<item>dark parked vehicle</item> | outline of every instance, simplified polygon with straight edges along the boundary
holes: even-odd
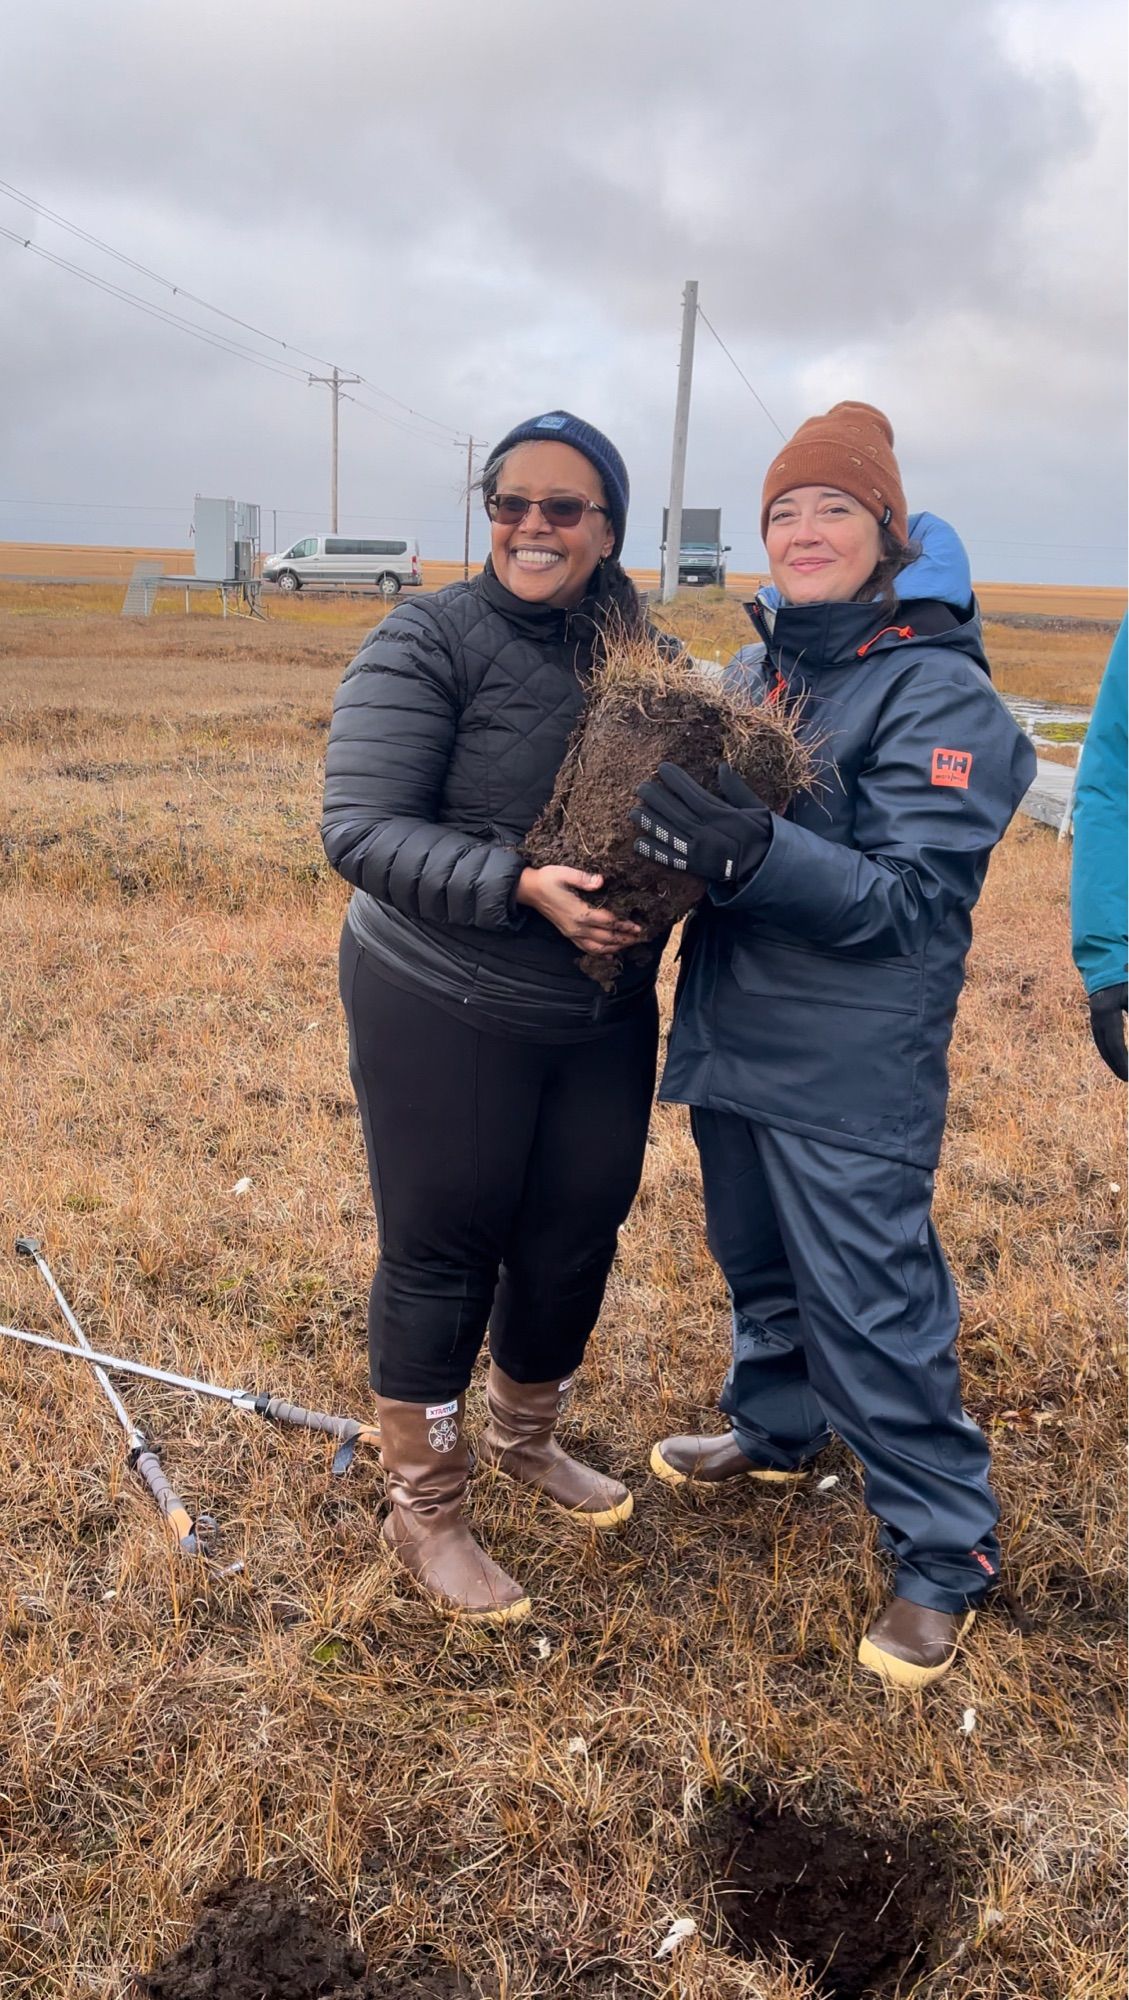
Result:
[[[712,585],[724,586],[726,578],[725,558],[730,549],[721,542],[721,517],[719,509],[698,509],[685,508],[683,512],[677,583],[693,587]],[[664,507],[662,537],[662,567],[665,575],[667,555],[668,511]]]
[[[726,578],[725,556],[729,550],[710,545],[689,544],[683,539],[679,562],[679,584],[692,586],[711,585],[724,586]]]

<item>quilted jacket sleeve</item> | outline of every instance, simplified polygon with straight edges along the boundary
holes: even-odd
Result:
[[[908,675],[886,707],[857,784],[854,847],[832,842],[806,827],[775,816],[770,851],[747,885],[728,895],[712,889],[710,898],[730,914],[794,931],[815,945],[864,958],[904,955],[919,949],[956,906],[971,909],[977,899],[991,854],[1035,775],[1034,750],[980,671],[971,667],[958,678]]]
[[[420,605],[400,608],[369,636],[336,693],[327,751],[321,838],[330,863],[349,882],[415,920],[495,930],[521,929],[523,914],[512,899],[523,864],[517,851],[472,837],[438,821],[446,776],[461,709],[458,668],[434,615]]]

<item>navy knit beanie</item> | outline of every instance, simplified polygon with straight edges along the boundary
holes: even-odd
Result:
[[[617,559],[623,546],[630,492],[627,470],[621,455],[608,438],[592,425],[566,411],[556,410],[530,419],[514,427],[491,451],[484,470],[484,477],[518,444],[529,441],[562,442],[581,452],[598,471],[603,485],[615,537],[612,555]]]

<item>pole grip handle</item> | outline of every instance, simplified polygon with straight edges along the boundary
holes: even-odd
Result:
[[[261,1397],[256,1400],[256,1407],[269,1420],[322,1432],[336,1439],[338,1443],[332,1466],[333,1473],[339,1476],[349,1469],[357,1443],[367,1443],[379,1448],[380,1434],[377,1428],[360,1424],[357,1420],[305,1408],[275,1397]]]
[[[201,1536],[205,1527],[205,1518],[194,1519],[166,1476],[155,1452],[145,1449],[130,1455],[133,1468],[148,1487],[181,1554],[192,1556],[202,1553]]]

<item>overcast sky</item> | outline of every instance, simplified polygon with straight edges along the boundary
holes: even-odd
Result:
[[[197,0],[186,8],[138,0],[43,0],[9,11],[0,74],[0,179],[162,277],[261,330],[365,377],[364,404],[341,404],[341,528],[417,534],[425,556],[461,554],[466,434],[489,441],[524,416],[562,404],[606,429],[626,456],[634,488],[626,558],[653,564],[669,467],[683,281],[697,278],[703,310],[783,431],[846,394],[878,403],[891,415],[910,506],[946,514],[966,537],[979,578],[1118,583],[1125,580],[1125,36],[1122,0],[792,0],[575,0],[551,6],[484,0]],[[0,235],[0,539],[184,544],[196,491],[258,500],[280,545],[328,526],[329,393],[191,338]],[[721,507],[734,568],[759,566],[759,487],[778,434],[706,327],[699,321],[685,501]],[[0,193],[0,228],[282,366],[326,369],[222,320]]]

